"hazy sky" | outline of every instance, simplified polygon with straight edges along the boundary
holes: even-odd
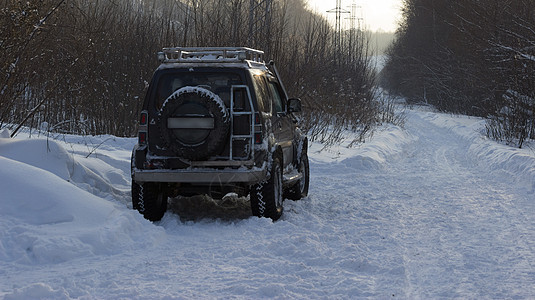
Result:
[[[342,0],[342,9],[349,11],[351,11],[352,4],[355,3],[357,8],[357,18],[362,18],[364,26],[369,29],[375,31],[381,29],[384,31],[395,31],[398,22],[400,18],[400,12],[401,0]],[[328,16],[328,18],[334,22],[335,18],[335,14],[333,13],[328,14],[326,11],[336,8],[336,0],[306,0],[309,4],[310,8]],[[344,26],[348,27],[350,23],[348,19],[351,14],[342,14]]]

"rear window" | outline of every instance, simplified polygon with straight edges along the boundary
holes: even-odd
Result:
[[[189,86],[194,87],[201,87],[211,91],[219,96],[228,106],[230,102],[230,89],[232,85],[241,85],[243,82],[239,74],[233,73],[194,72],[178,72],[174,73],[165,73],[160,76],[156,87],[155,96],[156,98],[154,102],[158,110],[172,93],[181,88]]]

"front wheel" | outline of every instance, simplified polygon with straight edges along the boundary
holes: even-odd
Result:
[[[298,168],[297,166],[298,171],[302,176],[297,183],[287,190],[287,198],[293,200],[300,200],[308,195],[309,185],[309,178],[310,174],[308,157],[306,151],[303,151],[300,158]]]
[[[283,190],[282,179],[283,175],[282,170],[282,164],[281,159],[277,156],[273,156],[273,164],[271,170],[271,174],[269,179],[253,186],[251,190],[250,196],[252,213],[254,216],[271,218],[274,221],[278,220],[282,215],[283,211]]]
[[[167,202],[168,198],[167,191],[163,188],[161,183],[154,183],[150,182],[144,183],[139,183],[132,180],[132,200],[133,208],[137,210],[148,220],[153,221],[160,221],[167,209]]]

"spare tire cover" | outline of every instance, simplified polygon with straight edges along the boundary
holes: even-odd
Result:
[[[229,116],[225,104],[218,95],[204,88],[198,87],[183,87],[172,94],[166,99],[160,111],[158,123],[162,139],[165,143],[167,148],[173,152],[178,156],[193,160],[201,160],[206,159],[215,154],[220,153],[227,140],[229,128]]]

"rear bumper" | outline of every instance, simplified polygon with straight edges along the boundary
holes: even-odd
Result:
[[[265,168],[261,169],[256,168],[251,170],[233,169],[220,170],[203,168],[201,169],[189,169],[167,170],[147,170],[133,169],[132,174],[133,180],[137,182],[159,182],[182,183],[191,183],[214,184],[224,185],[225,184],[237,183],[256,184],[266,179],[267,171]]]

